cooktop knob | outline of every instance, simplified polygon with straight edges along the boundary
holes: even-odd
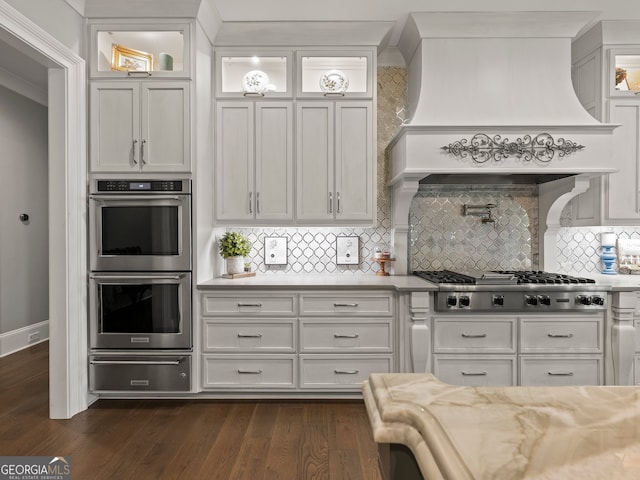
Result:
[[[497,306],[504,306],[504,296],[502,295],[493,295],[492,298],[492,305]]]
[[[576,298],[576,303],[580,305],[587,305],[587,306],[592,304],[592,297],[585,295],[578,295]]]
[[[470,297],[468,296],[460,296],[459,303],[460,303],[460,307],[469,307],[470,305]]]
[[[591,300],[592,304],[602,306],[604,305],[604,298],[600,296],[596,295],[592,296],[591,295]]]
[[[455,296],[450,295],[448,296],[447,297],[447,306],[450,307],[455,307],[457,304],[457,297]]]
[[[539,294],[538,299],[539,304],[549,306],[551,305],[551,300],[549,295],[540,295]]]
[[[525,301],[526,305],[533,306],[537,306],[538,304],[538,297],[535,295],[525,295]]]

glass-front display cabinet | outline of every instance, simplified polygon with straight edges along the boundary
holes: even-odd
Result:
[[[90,74],[92,78],[130,78],[134,77],[149,78],[191,78],[190,24],[163,23],[143,24],[120,23],[112,24],[97,24],[90,24],[91,51],[90,58]]]
[[[372,69],[373,55],[371,51],[297,51],[297,97],[342,97],[371,98],[373,94]]]
[[[216,97],[292,97],[292,59],[293,55],[291,51],[279,51],[217,50],[216,55]]]
[[[612,87],[610,93],[613,96],[619,96],[640,95],[640,50],[636,49],[635,51],[629,50],[610,50],[610,81]]]

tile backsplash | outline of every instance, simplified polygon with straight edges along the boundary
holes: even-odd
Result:
[[[635,239],[640,239],[640,227],[621,226],[619,227],[564,227],[559,230],[556,241],[557,252],[556,256],[559,267],[562,271],[569,271],[581,274],[591,274],[601,272],[603,266],[600,259],[600,233],[605,232],[613,232],[618,238]]]
[[[538,223],[538,190],[536,185],[422,185],[410,208],[409,270],[439,270],[443,269],[466,270],[522,270],[537,269],[538,257],[537,227]],[[493,222],[483,223],[480,216],[463,215],[464,204],[471,205],[495,204],[492,212]]]

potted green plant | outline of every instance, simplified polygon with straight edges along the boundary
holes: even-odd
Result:
[[[219,252],[226,262],[227,273],[232,274],[242,273],[244,270],[244,257],[250,253],[251,249],[251,243],[246,235],[239,232],[226,232],[219,241]]]

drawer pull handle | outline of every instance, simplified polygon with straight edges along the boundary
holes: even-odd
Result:
[[[572,333],[564,334],[553,334],[549,333],[548,336],[550,338],[572,338],[574,335]]]
[[[149,386],[149,380],[143,380],[141,379],[137,380],[133,379],[135,380],[130,380],[130,385],[133,386]]]
[[[340,334],[334,333],[334,338],[347,338],[351,339],[358,338],[359,336],[359,334]]]
[[[464,338],[486,338],[487,336],[487,334],[469,334],[463,333],[460,335]]]
[[[334,307],[358,307],[358,303],[334,303]]]
[[[333,371],[335,374],[354,375],[358,374],[359,372],[359,370],[339,370],[337,369]]]
[[[112,360],[90,360],[90,364],[95,365],[179,365],[182,359],[172,360],[119,360],[116,359]]]
[[[575,374],[572,372],[553,372],[549,371],[548,374],[550,376],[572,376]]]
[[[240,307],[262,307],[262,304],[260,303],[238,303],[237,306]]]
[[[261,369],[255,370],[251,370],[237,369],[237,373],[240,374],[261,374],[262,372],[262,370]]]
[[[253,334],[237,333],[238,338],[262,338],[262,334],[261,333]]]
[[[487,374],[487,372],[486,371],[476,372],[469,372],[463,371],[461,372],[463,376],[486,376]]]

